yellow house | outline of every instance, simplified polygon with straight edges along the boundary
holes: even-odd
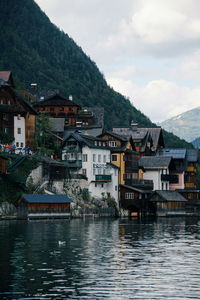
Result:
[[[112,132],[107,131],[105,132],[98,137],[100,137],[106,141],[107,147],[109,147],[111,151],[111,163],[119,167],[119,175],[118,184],[126,184],[127,180],[138,179],[138,167],[139,153],[136,152],[135,146],[131,138],[124,137],[119,135]]]

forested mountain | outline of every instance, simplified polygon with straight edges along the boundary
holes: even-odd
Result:
[[[49,18],[44,14],[33,0],[1,0],[0,3],[0,54],[0,70],[11,70],[17,83],[26,88],[31,83],[37,83],[39,87],[54,90],[58,90],[64,96],[73,95],[74,102],[86,106],[99,106],[104,108],[105,112],[105,124],[107,128],[114,126],[128,126],[132,120],[142,126],[149,127],[154,126],[149,119],[132,105],[129,100],[118,93],[108,86],[103,76],[100,72],[95,64],[69,36],[60,30],[50,22]],[[182,142],[177,137],[175,146],[183,146]],[[167,146],[170,146],[170,135],[168,135],[167,142]]]

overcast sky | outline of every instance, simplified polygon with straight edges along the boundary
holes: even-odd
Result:
[[[154,122],[159,122],[200,105],[200,0],[72,0],[36,0],[41,9],[45,12],[52,22],[74,39],[75,41],[96,64],[104,75],[109,85],[124,95],[128,97],[135,107],[140,110]]]

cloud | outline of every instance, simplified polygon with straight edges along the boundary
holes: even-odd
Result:
[[[199,106],[200,88],[192,88],[180,86],[172,82],[164,80],[154,80],[149,82],[146,86],[142,87],[137,85],[133,83],[129,80],[125,80],[118,78],[109,78],[108,81],[111,86],[117,91],[121,93],[126,96],[129,96],[130,100],[136,108],[142,111],[146,115],[154,122],[160,122],[186,111]]]
[[[74,1],[64,0],[36,0],[54,23],[72,37],[95,62],[105,75],[110,85],[123,94],[129,97],[134,105],[154,121],[162,121],[192,108],[199,106],[200,91],[199,87],[200,69],[200,0],[114,0],[78,0]]]
[[[176,78],[180,78],[181,77],[183,79],[192,80],[192,83],[195,84],[199,85],[200,71],[200,49],[193,54],[190,56],[189,56],[182,61],[180,65],[175,68],[172,69],[172,73]]]
[[[200,9],[200,3],[195,0],[172,1],[172,0],[143,0],[139,1],[140,5],[132,13],[131,18],[121,18],[118,28],[118,31],[113,34],[109,34],[104,42],[105,51],[116,51],[113,49],[117,49],[117,52],[122,51],[127,54],[143,55],[164,56],[175,56],[179,54],[184,54],[196,50],[200,45],[200,19],[199,21],[200,12],[196,15],[196,10]],[[198,6],[194,7],[194,2]]]

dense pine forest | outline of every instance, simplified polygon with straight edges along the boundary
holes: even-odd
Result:
[[[12,70],[16,84],[22,88],[27,88],[31,83],[36,82],[41,89],[58,90],[63,96],[73,95],[74,102],[86,106],[94,106],[103,107],[105,111],[105,127],[110,128],[113,126],[128,126],[132,119],[141,126],[150,127],[155,126],[149,119],[132,105],[129,100],[109,87],[96,65],[68,35],[57,28],[41,10],[33,0],[0,0],[0,25],[1,29],[0,34],[0,54],[0,70]],[[190,144],[168,133],[165,133],[165,142],[167,147],[192,147]]]

